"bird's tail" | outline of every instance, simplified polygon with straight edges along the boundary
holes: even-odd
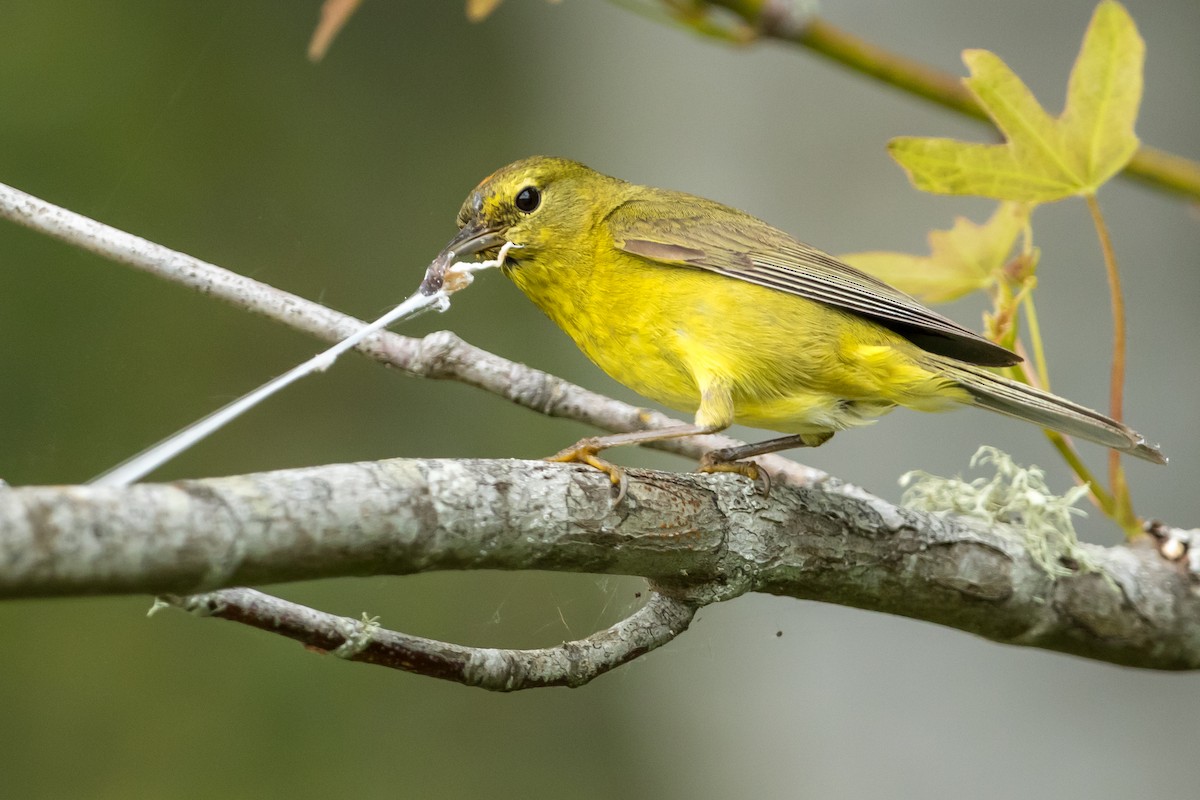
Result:
[[[1144,438],[1134,430],[1098,412],[1052,394],[1006,378],[988,370],[931,354],[926,354],[935,362],[938,370],[967,391],[970,404],[1038,425],[1067,435],[1074,436],[1159,464],[1167,464],[1167,459],[1157,447],[1146,444]]]

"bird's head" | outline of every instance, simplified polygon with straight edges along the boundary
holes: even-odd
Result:
[[[447,244],[439,258],[446,257],[451,263],[476,257],[493,258],[506,241],[517,246],[510,251],[504,269],[508,271],[519,268],[523,262],[533,262],[551,246],[567,253],[579,245],[592,233],[598,209],[607,204],[598,201],[612,195],[610,190],[625,185],[622,181],[602,175],[579,163],[556,157],[534,156],[509,164],[484,179],[467,197],[458,214],[459,233]]]

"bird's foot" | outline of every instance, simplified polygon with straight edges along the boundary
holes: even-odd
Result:
[[[704,454],[700,461],[696,471],[704,473],[732,473],[742,475],[754,482],[763,497],[769,496],[771,485],[771,478],[769,473],[753,461],[745,460],[732,460],[727,457],[727,452],[723,450],[715,450]]]
[[[609,478],[612,484],[618,488],[617,496],[615,502],[619,503],[626,496],[628,485],[628,480],[623,469],[614,464],[601,458],[597,455],[601,450],[605,449],[598,437],[587,437],[555,454],[546,458],[547,462],[566,463],[580,463],[585,464],[605,473]]]

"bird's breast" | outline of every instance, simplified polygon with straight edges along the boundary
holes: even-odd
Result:
[[[888,330],[856,316],[799,297],[699,269],[657,264],[618,252],[579,267],[565,260],[548,269],[517,268],[512,275],[515,282],[607,374],[640,394],[680,411],[696,411],[703,387],[718,384],[730,391],[738,421],[789,433],[836,429],[861,424],[904,400],[892,396],[898,383],[924,380],[928,374],[913,365],[908,355],[913,347]],[[897,370],[916,372],[899,382]]]

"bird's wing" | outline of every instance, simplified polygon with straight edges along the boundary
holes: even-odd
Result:
[[[1005,366],[1021,362],[1021,357],[922,305],[919,301],[881,281],[789,236],[752,216],[700,198],[666,192],[662,198],[632,200],[617,207],[605,220],[617,248],[660,264],[703,269],[826,304],[867,317],[896,332],[928,351],[982,366]]]

